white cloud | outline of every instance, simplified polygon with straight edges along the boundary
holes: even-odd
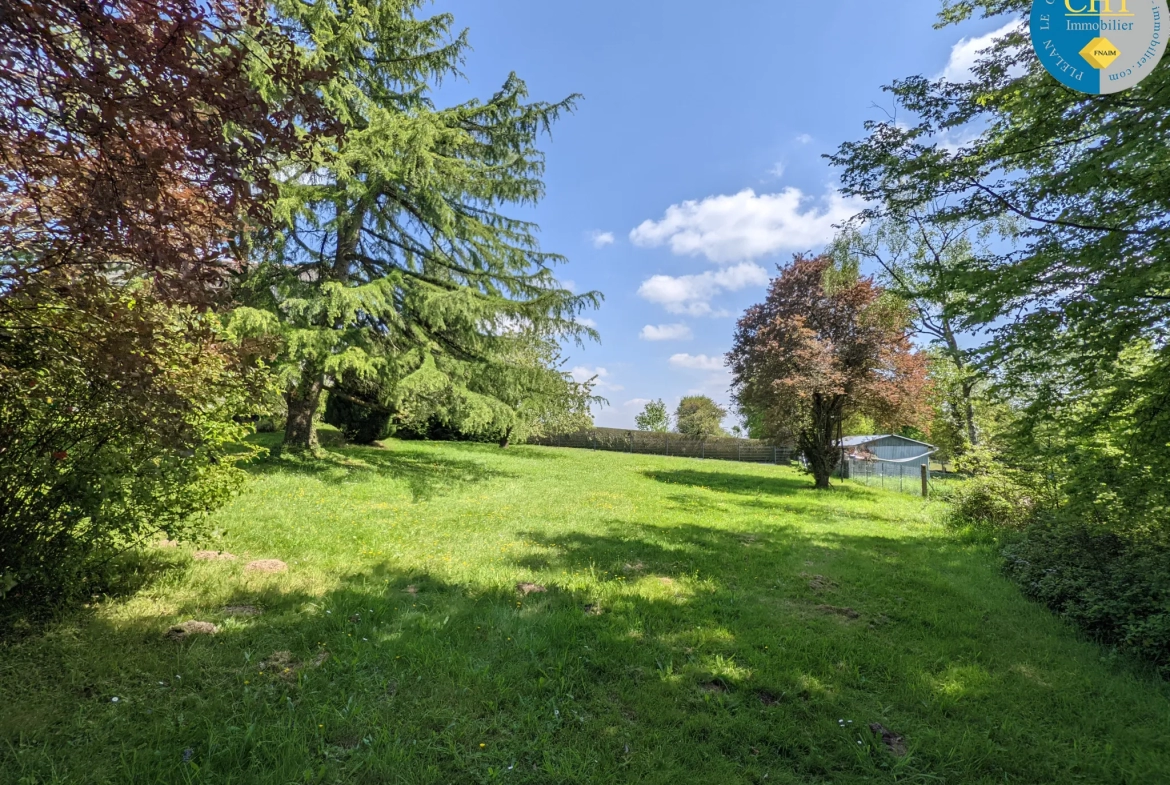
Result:
[[[786,168],[783,162],[777,162],[768,170],[768,174],[777,179],[782,178],[786,170]]]
[[[597,328],[597,322],[591,318],[583,317],[575,317],[573,321],[585,327],[592,328]]]
[[[577,283],[573,280],[565,280],[559,282],[561,287],[571,292],[576,293],[577,289]]]
[[[796,142],[803,145],[811,143],[813,141],[813,137],[807,133],[803,133],[794,138]]]
[[[951,154],[957,153],[960,149],[969,145],[978,140],[981,134],[976,128],[968,126],[963,128],[955,129],[947,129],[934,139],[941,148]]]
[[[662,325],[647,325],[642,328],[639,337],[643,340],[652,341],[689,340],[694,337],[690,327],[682,323]]]
[[[808,204],[809,199],[800,189],[789,187],[778,193],[758,195],[750,188],[733,195],[717,195],[669,206],[660,221],[647,220],[630,232],[630,239],[636,246],[649,247],[668,245],[674,254],[691,256],[700,255],[720,264],[754,259],[782,251],[799,251],[822,245],[830,240],[835,232],[834,225],[844,222],[862,209],[861,204],[832,190],[816,204]]]
[[[970,81],[973,75],[972,70],[978,60],[980,52],[990,47],[993,43],[994,39],[1002,37],[1015,29],[1022,24],[1019,20],[1012,20],[998,29],[981,36],[970,38],[964,37],[953,45],[947,65],[937,78],[944,78],[951,82],[958,83]]]
[[[651,399],[639,398],[633,398],[624,403],[624,407],[642,407],[653,401]]]
[[[594,230],[590,236],[593,246],[599,249],[612,244],[616,241],[613,232]]]
[[[695,316],[714,315],[710,302],[711,299],[723,291],[737,291],[748,287],[766,285],[769,279],[767,271],[754,263],[746,262],[735,266],[696,275],[673,276],[656,275],[642,282],[637,294],[647,300],[663,306],[668,312]]]
[[[724,370],[724,359],[720,356],[712,357],[703,354],[697,355],[692,355],[684,353],[672,355],[669,361],[672,367],[688,369],[709,371]]]
[[[576,366],[569,371],[575,382],[582,383],[593,379],[596,392],[617,392],[622,391],[624,387],[608,381],[611,375],[609,371],[603,367]]]

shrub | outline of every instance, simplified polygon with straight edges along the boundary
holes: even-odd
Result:
[[[1075,521],[1055,517],[1032,524],[1018,541],[1005,548],[1006,570],[1025,592],[1103,643],[1115,645],[1154,663],[1163,674],[1170,675],[1170,543],[1158,538],[1134,537]]]
[[[8,300],[0,315],[0,595],[16,593],[28,601],[86,591],[95,569],[115,555],[162,535],[174,538],[195,536],[201,514],[218,507],[238,489],[244,475],[231,458],[248,454],[239,441],[250,427],[232,420],[252,394],[228,347],[218,341],[213,317],[152,303],[143,291],[105,288],[83,292],[45,289]]]
[[[951,507],[949,515],[951,525],[1016,530],[1024,528],[1033,517],[1036,507],[1036,492],[1003,473],[976,475],[963,483],[950,494]]]

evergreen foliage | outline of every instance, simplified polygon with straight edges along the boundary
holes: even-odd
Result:
[[[543,195],[543,157],[534,144],[560,114],[573,108],[576,95],[556,103],[528,102],[525,84],[513,74],[491,98],[438,109],[428,94],[442,78],[455,76],[467,49],[466,34],[453,36],[450,15],[416,18],[416,0],[362,0],[336,5],[283,0],[275,6],[304,48],[310,67],[329,68],[332,76],[322,87],[323,101],[343,131],[320,147],[312,163],[288,165],[277,212],[281,225],[257,247],[258,260],[241,286],[242,302],[232,326],[242,334],[275,333],[283,340],[279,371],[290,409],[284,447],[305,450],[317,446],[312,416],[323,390],[339,375],[376,383],[394,390],[409,418],[421,405],[454,411],[464,428],[481,431],[508,420],[523,396],[504,401],[493,394],[526,386],[535,369],[508,363],[518,330],[558,339],[578,340],[596,335],[573,318],[601,300],[598,293],[575,295],[559,286],[551,270],[562,258],[540,250],[532,223],[506,216],[505,206],[533,203]],[[493,377],[480,390],[471,382],[482,375]]]
[[[343,377],[335,382],[327,397],[323,420],[341,430],[348,442],[367,445],[389,435],[392,412],[380,403],[379,391],[376,385],[358,380],[347,380]]]
[[[594,379],[578,382],[565,370],[557,341],[530,330],[510,330],[498,337],[494,350],[501,353],[474,360],[460,361],[444,356],[436,357],[438,374],[433,385],[404,384],[395,399],[398,412],[393,420],[399,429],[435,437],[496,441],[502,447],[531,438],[578,432],[593,427],[591,407],[604,400],[593,394]]]

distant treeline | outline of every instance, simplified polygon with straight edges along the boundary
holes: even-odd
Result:
[[[672,456],[764,463],[790,464],[797,452],[794,447],[773,445],[762,440],[725,437],[712,437],[701,441],[676,433],[643,431],[600,427],[571,434],[550,436],[530,439],[529,443],[541,445]]]

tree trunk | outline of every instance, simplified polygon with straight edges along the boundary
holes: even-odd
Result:
[[[968,439],[972,446],[977,446],[979,442],[973,407],[973,385],[967,382],[962,383],[963,402],[965,409],[964,416]]]
[[[799,444],[813,474],[816,489],[830,489],[830,478],[840,459],[841,448],[834,442],[834,432],[840,423],[843,400],[840,396],[825,396],[814,393],[812,405],[812,424],[800,433]]]
[[[509,426],[504,433],[499,442],[499,446],[501,449],[509,447],[510,442],[510,438],[513,431],[513,427]]]
[[[975,422],[973,403],[974,383],[968,379],[969,370],[948,319],[943,319],[944,340],[947,346],[947,352],[963,379],[960,386],[962,395],[963,417],[963,423],[970,445],[974,446],[978,445],[978,435]]]
[[[288,452],[315,452],[319,446],[314,418],[319,405],[321,392],[324,386],[324,373],[306,368],[299,383],[286,392],[288,415],[282,450]]]

